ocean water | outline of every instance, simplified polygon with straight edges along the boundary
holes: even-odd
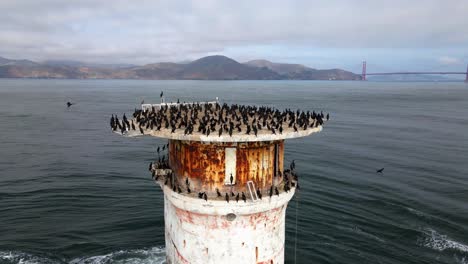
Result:
[[[468,263],[468,83],[408,83],[279,81],[137,81],[115,80],[20,80],[0,79],[0,263],[70,263],[74,264],[109,263],[164,263],[164,239],[163,196],[160,189],[153,183],[146,166],[156,155],[155,148],[166,141],[155,138],[124,138],[110,132],[108,123],[111,114],[131,113],[143,99],[147,102],[157,102],[162,89],[169,100],[194,101],[212,100],[216,96],[228,103],[269,105],[277,107],[330,112],[331,120],[321,133],[286,142],[286,161],[295,159],[302,189],[290,203],[287,212],[286,246],[285,253],[287,263]],[[77,103],[68,110],[65,105],[68,100]],[[385,168],[383,175],[375,172],[381,167]]]

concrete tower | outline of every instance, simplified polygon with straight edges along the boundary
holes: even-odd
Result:
[[[167,263],[284,263],[286,205],[295,193],[298,182],[293,168],[284,169],[284,139],[306,136],[321,131],[324,120],[323,114],[295,112],[244,106],[222,106],[215,102],[192,104],[145,104],[133,114],[133,119],[120,121],[116,118],[111,118],[111,126],[114,131],[128,136],[147,135],[168,139],[168,149],[167,158],[159,159],[150,165],[153,176],[164,192],[164,206],[166,251]]]

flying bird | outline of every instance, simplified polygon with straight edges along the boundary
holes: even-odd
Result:
[[[378,173],[383,173],[384,168],[382,168],[375,171]]]
[[[73,105],[75,104],[68,101],[66,104],[68,108],[72,106]]]

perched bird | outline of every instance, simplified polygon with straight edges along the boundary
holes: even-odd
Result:
[[[217,196],[217,197],[221,197],[222,196],[221,193],[220,193],[218,188],[216,188]]]
[[[291,165],[288,167],[290,167],[292,171],[296,168],[296,163],[293,159],[291,162]]]
[[[273,184],[270,189],[269,195],[270,197],[271,198],[273,194]]]
[[[256,192],[259,199],[262,199],[262,195],[260,190],[258,187]]]
[[[153,162],[150,162],[148,170],[151,171],[152,171],[153,167]]]
[[[187,193],[190,194],[191,192],[191,190],[189,186],[187,186]]]
[[[243,191],[242,194],[242,199],[245,203],[246,201],[246,197]]]
[[[161,99],[163,96],[163,91],[161,91],[160,96]]]
[[[227,201],[228,204],[229,202],[229,196],[226,192],[225,196],[225,200]]]
[[[66,104],[68,109],[70,107],[73,105],[74,105],[74,103],[68,102]]]
[[[378,173],[383,173],[384,168],[382,168],[375,171]]]
[[[275,193],[278,197],[279,195],[279,191],[277,187],[275,187]]]
[[[233,185],[233,176],[231,172],[230,177],[230,184]]]
[[[206,191],[203,196],[204,200],[207,201],[207,196]]]
[[[240,198],[239,192],[238,194],[237,192],[236,198],[236,202],[238,202]]]

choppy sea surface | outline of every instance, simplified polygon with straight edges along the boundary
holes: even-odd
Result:
[[[156,147],[166,141],[155,138],[124,138],[112,133],[109,128],[110,114],[132,113],[141,101],[158,102],[162,89],[168,101],[205,101],[218,97],[224,102],[330,112],[331,120],[320,134],[286,141],[286,161],[295,159],[302,189],[288,205],[285,256],[288,263],[468,263],[468,83],[406,83],[285,81],[136,81],[114,80],[26,80],[0,79],[0,263],[68,263],[72,264],[111,263],[164,263],[164,228],[162,192],[152,181],[146,165],[156,157]],[[68,109],[65,104],[68,100],[77,104]],[[385,168],[382,174],[375,173],[381,167]]]

